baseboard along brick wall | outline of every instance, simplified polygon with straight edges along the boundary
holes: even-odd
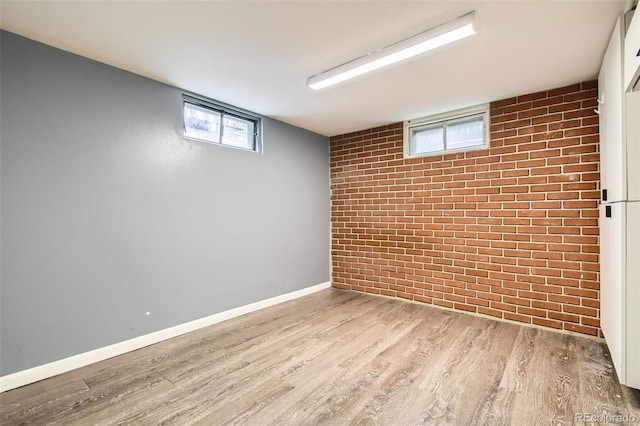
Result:
[[[597,81],[591,81],[493,102],[490,106],[490,149],[426,157],[405,159],[403,153],[403,125],[399,123],[332,137],[330,141],[331,174],[332,282],[334,287],[401,298],[531,324],[601,337],[599,318],[598,209],[599,195],[599,146],[598,117],[596,113]]]

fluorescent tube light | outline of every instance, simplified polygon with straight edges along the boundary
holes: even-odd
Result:
[[[441,25],[352,61],[308,78],[307,84],[310,88],[318,90],[383,67],[420,54],[437,48],[472,35],[477,32],[475,11],[453,21]]]

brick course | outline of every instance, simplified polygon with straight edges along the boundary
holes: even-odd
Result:
[[[600,335],[599,320],[598,208],[599,194],[599,149],[598,118],[596,114],[597,82],[591,81],[490,103],[490,149],[410,159],[403,158],[402,122],[334,137],[330,140],[331,171],[332,281],[334,287],[401,298],[494,317],[593,335]]]

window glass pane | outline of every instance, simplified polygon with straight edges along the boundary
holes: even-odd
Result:
[[[431,152],[435,152],[444,150],[444,135],[442,126],[423,129],[418,129],[412,130],[411,139],[411,154],[419,154]]]
[[[482,116],[466,121],[452,124],[448,124],[446,130],[447,150],[453,150],[469,147],[480,146],[484,144],[484,128]]]
[[[253,150],[255,149],[254,142],[254,122],[227,115],[224,115],[223,120],[223,137],[222,142],[223,144]]]
[[[216,143],[220,143],[220,126],[221,114],[215,111],[207,109],[187,103],[184,103],[184,136]]]

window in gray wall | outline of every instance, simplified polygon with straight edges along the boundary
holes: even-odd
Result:
[[[190,139],[254,151],[261,152],[261,117],[220,103],[184,94],[183,121],[184,137]]]

